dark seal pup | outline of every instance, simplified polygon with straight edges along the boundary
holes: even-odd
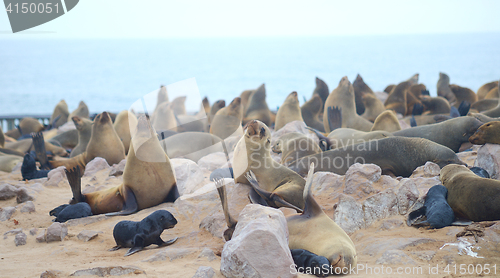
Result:
[[[421,225],[425,226],[429,226],[432,228],[442,228],[450,225],[454,222],[455,218],[454,213],[452,209],[448,204],[447,199],[448,191],[446,187],[440,184],[438,184],[430,188],[426,196],[424,206],[419,209],[412,212],[408,215],[408,220],[409,224],[411,221],[424,216],[425,215],[426,220],[418,220],[411,225],[419,226]]]
[[[303,249],[291,249],[291,254],[298,271],[301,273],[309,273],[313,274],[318,277],[327,277],[330,273],[330,263],[327,258],[315,254]],[[309,270],[307,271],[300,271],[302,270]]]
[[[53,221],[63,223],[69,220],[91,216],[93,215],[90,207],[86,202],[81,202],[76,204],[68,205],[69,204],[62,205],[50,211],[49,215],[57,217]]]
[[[23,163],[21,168],[21,172],[23,180],[28,180],[42,178],[47,177],[49,170],[37,170],[35,158],[29,153],[28,153],[24,155]]]
[[[159,210],[154,212],[139,222],[123,220],[117,223],[114,228],[113,233],[114,238],[117,245],[108,251],[114,251],[124,247],[131,247],[125,255],[126,256],[131,255],[152,244],[156,244],[159,246],[167,246],[173,244],[177,239],[177,237],[166,242],[163,241],[160,236],[164,229],[169,229],[174,227],[177,223],[177,221],[171,213],[165,210]]]

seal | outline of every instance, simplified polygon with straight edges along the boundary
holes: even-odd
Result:
[[[8,131],[4,134],[15,139],[19,139],[23,136],[28,136],[32,133],[36,133],[41,131],[44,130],[44,126],[36,119],[29,117],[24,117],[20,122],[17,128]]]
[[[23,159],[23,163],[21,168],[21,172],[23,180],[27,180],[36,179],[40,178],[47,177],[49,170],[37,170],[35,158],[29,153],[26,153]]]
[[[321,79],[317,77],[316,76],[315,81],[316,86],[312,94],[311,98],[315,97],[314,96],[314,95],[318,95],[320,98],[323,104],[325,103],[330,93],[330,92],[326,83]],[[323,109],[321,109],[320,113],[323,113]]]
[[[72,119],[75,125],[78,135],[78,143],[75,147],[71,152],[70,154],[70,158],[77,156],[86,151],[87,146],[90,140],[92,133],[92,131],[93,121],[89,120],[90,119],[81,118],[75,115]]]
[[[478,100],[480,100],[485,99],[486,95],[493,89],[498,87],[498,81],[491,81],[493,82],[489,82],[481,86],[477,91],[477,96]]]
[[[409,226],[427,226],[438,229],[449,226],[454,222],[455,218],[454,212],[447,202],[447,198],[448,192],[447,188],[440,184],[438,184],[430,188],[427,193],[425,199],[424,206],[416,210],[409,213],[407,222]]]
[[[437,83],[437,92],[438,96],[443,97],[453,106],[458,102],[459,105],[459,103],[456,97],[450,87],[450,80],[449,76],[444,73],[440,72],[439,75],[439,79]]]
[[[117,187],[94,192],[86,194],[82,194],[80,188],[80,178],[81,172],[78,166],[68,171],[67,175],[73,194],[73,198],[72,202],[87,202],[90,206],[93,214],[120,215],[127,215],[143,209],[158,205],[163,202],[173,202],[178,198],[179,194],[177,189],[175,177],[168,157],[161,148],[155,132],[151,126],[149,121],[145,116],[141,116],[138,120],[138,125],[133,137],[126,163],[123,175],[123,183]]]
[[[364,112],[361,116],[366,119],[372,122],[374,122],[378,115],[385,111],[385,107],[383,103],[373,94],[366,94],[362,96],[362,101],[364,105]]]
[[[128,256],[140,251],[151,244],[155,244],[161,247],[173,244],[177,239],[177,237],[166,242],[163,241],[160,236],[165,229],[173,228],[177,223],[177,221],[171,213],[165,210],[157,210],[139,222],[123,220],[116,224],[113,230],[113,236],[117,245],[108,251],[115,251],[121,248],[130,248],[124,256]]]
[[[322,152],[322,150],[318,144],[311,138],[304,134],[296,132],[293,132],[282,135],[272,146],[272,151],[276,153],[281,153],[281,164],[286,165],[295,160],[304,156],[315,154]]]
[[[419,75],[417,73],[409,79],[400,83],[394,87],[393,87],[388,96],[384,104],[386,109],[393,110],[397,113],[404,115],[408,114],[407,113],[407,91],[410,86],[417,83]]]
[[[254,120],[247,124],[244,134],[237,143],[234,153],[233,169],[236,182],[250,184],[265,202],[264,204],[275,207],[289,207],[301,211],[304,204],[302,196],[303,188],[305,184],[305,180],[297,174],[286,167],[273,160],[270,153],[271,143],[271,134],[269,129],[262,121]],[[248,174],[250,170],[253,172],[252,181],[248,180]],[[251,195],[252,201],[255,203],[259,196]]]
[[[117,116],[113,124],[114,129],[122,142],[125,150],[125,154],[128,154],[130,144],[131,140],[131,127],[137,126],[137,117],[131,112],[127,110],[122,110]]]
[[[0,153],[0,171],[8,172],[8,173],[12,172],[13,169],[18,163],[23,161],[23,157],[22,156],[6,154]]]
[[[87,106],[84,101],[80,101],[78,107],[73,111],[69,114],[68,118],[68,122],[71,121],[73,116],[77,116],[81,118],[89,118],[89,110]]]
[[[452,84],[451,83],[450,87],[457,100],[457,101],[454,106],[458,108],[460,104],[464,101],[466,101],[471,104],[477,101],[477,96],[475,92],[468,88],[459,86],[460,85]]]
[[[171,130],[177,132],[178,123],[170,102],[164,102],[158,105],[152,116],[152,121],[153,127],[157,130]]]
[[[417,167],[424,165],[428,160],[437,164],[441,167],[452,163],[465,165],[450,148],[423,138],[408,138],[395,136],[377,140],[373,140],[323,152],[319,154],[304,157],[290,164],[289,168],[301,175],[306,175],[308,171],[308,166],[313,162],[318,165],[314,170],[332,172],[340,175],[344,175],[352,164],[357,163],[367,164],[372,163],[378,165],[382,170],[382,174],[391,174],[395,176],[409,177]]]
[[[294,91],[288,95],[284,102],[280,107],[278,111],[276,116],[275,127],[275,131],[280,129],[288,123],[294,121],[303,121],[301,110],[299,103],[298,96],[297,92]]]
[[[212,120],[210,128],[210,133],[215,135],[222,139],[224,139],[230,136],[241,136],[243,133],[242,124],[241,126],[242,117],[242,113],[241,98],[236,96],[228,106],[221,109],[216,113]]]
[[[169,101],[169,99],[166,86],[162,85],[161,85],[157,93],[157,101],[156,106],[154,112],[158,109],[160,105],[166,102],[167,104]]]
[[[175,134],[160,141],[161,146],[169,158],[186,158],[198,162],[199,159],[211,153],[224,151],[221,144],[222,140],[217,136],[209,133],[201,132],[184,132],[182,133]]]
[[[496,87],[494,88],[488,92],[488,93],[485,97],[485,99],[496,99],[500,98],[499,89],[500,88]]]
[[[356,112],[360,115],[364,114],[365,112],[366,105],[364,100],[363,99],[364,96],[368,94],[374,96],[375,96],[372,90],[364,81],[360,74],[357,74],[357,76],[353,83],[353,86],[355,94]]]
[[[60,146],[67,149],[72,149],[76,147],[78,143],[78,133],[77,129],[70,129],[51,138],[47,141],[55,145],[59,145]]]
[[[481,99],[483,100],[479,100],[471,104],[471,110],[475,110],[477,112],[481,112],[489,110],[493,108],[497,107],[499,102],[498,99]]]
[[[477,130],[473,135],[469,137],[469,142],[476,145],[483,145],[487,143],[496,144],[500,144],[500,121],[491,121],[480,126]]]
[[[57,217],[53,221],[63,223],[69,220],[74,219],[87,217],[93,215],[90,207],[87,203],[83,202],[82,202],[70,205],[63,205],[62,209],[59,208],[59,207],[51,211],[50,215]]]
[[[291,249],[291,254],[297,269],[301,272],[300,269],[308,269],[312,272],[307,274],[313,274],[318,277],[324,277],[329,275],[330,263],[327,258],[323,257],[324,256],[319,256],[306,250],[300,249]]]
[[[69,112],[68,107],[64,99],[63,99],[56,105],[53,111],[52,115],[49,122],[53,124],[53,128],[57,128],[62,125],[68,121]]]
[[[330,147],[325,149],[330,149],[343,148],[347,146],[373,140],[376,140],[393,136],[390,132],[382,131],[373,131],[367,132],[359,131],[354,129],[346,128],[338,128],[333,131],[327,136],[325,144]],[[320,134],[316,133],[319,138]],[[320,140],[324,140],[324,138],[320,138]]]
[[[500,219],[500,204],[498,200],[500,197],[500,181],[492,179],[483,178],[478,176],[466,167],[458,165],[449,165],[441,169],[440,176],[441,183],[448,189],[448,195],[447,199],[448,203],[453,210],[456,216],[465,218],[474,221],[494,221]]]
[[[211,122],[211,121],[217,112],[221,109],[225,107],[225,101],[223,100],[217,100],[212,106],[210,112],[208,116],[208,120],[210,124]]]
[[[306,125],[321,132],[324,132],[324,128],[323,124],[320,120],[320,114],[323,110],[323,103],[320,96],[314,93],[310,100],[309,100],[302,105],[301,110],[302,117]]]
[[[339,83],[338,87],[334,89],[327,99],[324,105],[324,111],[327,112],[328,107],[338,105],[341,109],[342,123],[342,127],[352,128],[363,131],[370,131],[373,124],[369,121],[363,118],[356,113],[354,90],[352,85],[346,76],[344,76]],[[325,132],[330,133],[331,131],[328,117],[328,113],[323,113],[323,121]]]
[[[304,190],[303,195],[305,205],[304,210],[301,214],[292,215],[287,217],[287,223],[289,234],[289,249],[303,249],[319,256],[327,258],[333,269],[337,268],[344,269],[355,268],[357,263],[357,256],[354,244],[348,235],[328,216],[324,212],[320,206],[314,199],[311,192],[314,168],[314,164],[311,164],[308,171],[307,180]]]
[[[78,165],[83,172],[84,172],[86,164],[96,157],[101,157],[105,159],[109,165],[117,164],[125,158],[125,149],[112,124],[110,116],[107,112],[103,112],[95,117],[90,139],[84,152],[69,159],[53,160],[49,162],[52,168],[56,168],[60,166],[64,166],[68,169],[72,169]]]
[[[245,116],[243,118],[243,124],[253,120],[257,120],[261,121],[267,125],[271,125],[271,113],[266,102],[266,95],[265,84],[260,85],[256,90],[251,96],[249,100],[248,105]]]
[[[33,140],[28,138],[27,139],[23,139],[15,142],[9,142],[5,144],[5,148],[8,149],[13,150],[20,153],[25,153],[34,150],[33,145]],[[45,142],[44,144],[46,150],[58,156],[64,157],[68,156],[68,155],[67,151],[63,148],[55,145],[49,142]]]
[[[469,142],[469,137],[474,134],[483,123],[475,118],[468,116],[463,117],[453,118],[439,123],[420,126],[398,131],[393,133],[394,136],[413,137],[418,137],[427,139],[447,147],[456,152],[459,152],[461,145]]]
[[[387,86],[386,87],[383,91],[384,92],[388,94],[390,94],[390,93],[396,86],[396,84],[391,84]]]
[[[242,109],[242,114],[245,115],[246,115],[246,110],[248,106],[249,99],[250,97],[256,90],[245,90],[240,94]]]
[[[426,87],[424,84],[420,83],[418,84],[414,84],[409,87],[407,91],[407,93],[409,93],[415,97],[415,98],[420,100],[423,96],[422,92],[426,91]]]
[[[179,96],[172,100],[171,104],[171,108],[176,116],[183,115],[187,114],[186,113],[185,102],[187,97],[185,96]]]
[[[395,112],[392,110],[387,110],[383,112],[375,119],[374,124],[371,130],[371,131],[375,131],[380,130],[390,132],[395,132],[401,130],[401,126]]]

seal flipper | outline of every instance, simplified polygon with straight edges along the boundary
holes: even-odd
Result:
[[[412,114],[413,116],[422,115],[422,114],[424,110],[424,106],[420,103],[415,103],[413,107]]]
[[[72,203],[85,202],[85,198],[83,194],[82,196],[81,189],[81,172],[79,166],[76,166],[76,167],[69,170],[65,169],[65,172],[73,194],[73,200],[69,203]]]
[[[226,241],[230,240],[234,231],[237,221],[230,215],[227,200],[227,196],[226,189],[224,181],[224,179],[216,179],[215,181],[215,185],[217,189],[220,199],[228,229],[224,231],[224,237]]]
[[[302,209],[290,203],[277,194],[266,191],[259,186],[258,182],[254,173],[250,170],[245,176],[252,186],[255,191],[263,198],[267,201],[267,203],[272,205],[277,208],[282,207],[286,207],[294,209],[299,212],[302,212]]]
[[[459,111],[455,106],[451,106],[450,111],[450,116],[451,118],[455,118],[460,116],[460,112]]]
[[[417,123],[415,118],[412,114],[412,117],[410,119],[410,123],[411,127],[416,127],[417,125]]]
[[[249,193],[249,198],[251,202],[251,203],[255,204],[259,204],[263,206],[270,206],[263,197],[258,194],[252,187]]]
[[[337,107],[331,106],[327,108],[328,122],[330,129],[330,131],[332,131],[338,128],[341,128],[342,126],[342,116],[341,111],[342,111],[341,107]]]
[[[471,105],[472,104],[468,102],[464,100],[464,101],[461,102],[458,108],[458,113],[459,111],[460,116],[466,116],[469,112]]]
[[[60,212],[65,208],[70,205],[68,204],[65,204],[61,205],[51,210],[49,213],[50,216],[54,216],[57,217]]]
[[[164,246],[168,246],[176,242],[178,238],[179,237],[176,237],[165,242],[166,241],[163,241],[159,236],[159,239],[156,244],[159,246],[163,247]]]
[[[175,183],[170,190],[167,196],[166,197],[164,202],[175,202],[180,196],[176,183]]]
[[[33,144],[35,149],[36,157],[40,163],[40,166],[41,170],[50,170],[50,165],[48,164],[48,160],[45,147],[45,144],[42,132],[38,132],[36,133],[32,133],[32,138]]]
[[[124,202],[122,211],[107,213],[104,215],[108,216],[125,215],[129,215],[138,211],[138,206],[137,201],[135,195],[131,189],[125,186],[124,187],[125,189],[123,193]]]
[[[413,226],[414,224],[415,223],[425,217],[426,212],[426,208],[427,207],[423,206],[422,207],[418,209],[413,211],[408,214],[407,223],[408,226]]]
[[[123,256],[129,256],[137,252],[141,251],[144,247],[145,241],[144,239],[145,235],[143,234],[137,234],[134,238],[134,246],[127,251],[127,253]]]
[[[108,250],[109,251],[114,251],[118,250],[122,248],[123,247],[118,245]]]

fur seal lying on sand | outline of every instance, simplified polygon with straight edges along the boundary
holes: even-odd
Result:
[[[126,163],[123,175],[123,184],[117,187],[85,194],[81,194],[80,182],[80,171],[78,168],[70,170],[67,174],[73,193],[73,202],[86,202],[90,205],[93,214],[122,215],[130,214],[142,209],[154,206],[164,202],[173,202],[179,197],[174,174],[168,157],[160,146],[158,139],[154,130],[151,126],[149,120],[143,116],[139,118],[137,129],[133,137]]]
[[[473,117],[460,117],[447,120],[439,123],[420,126],[398,131],[393,133],[394,136],[413,137],[418,137],[427,139],[440,144],[449,148],[456,152],[458,152],[462,144],[469,142],[469,137],[474,134],[483,123]]]
[[[500,220],[500,202],[498,201],[500,197],[500,181],[492,179],[481,178],[466,167],[458,165],[450,165],[443,167],[440,173],[440,179],[442,183],[448,190],[448,195],[447,199],[448,203],[456,215],[474,221],[491,221]]]
[[[413,225],[414,226],[428,226],[431,228],[437,228],[437,229],[449,226],[454,222],[455,218],[454,212],[448,204],[447,199],[448,192],[447,188],[442,185],[438,184],[430,188],[426,195],[425,200],[424,206],[419,209],[412,212],[408,215],[408,220],[407,222],[409,226]],[[409,223],[414,221],[418,218],[421,218],[416,222],[410,225]]]
[[[304,157],[290,164],[289,168],[301,175],[306,175],[310,163],[315,163],[317,171],[323,171],[332,172],[340,175],[344,175],[352,164],[357,163],[367,164],[372,163],[378,165],[382,170],[382,174],[391,174],[398,176],[409,177],[417,167],[423,165],[428,161],[434,162],[441,167],[452,163],[457,164],[464,165],[453,151],[447,147],[423,138],[408,138],[396,136],[377,140],[372,140],[342,148],[326,151],[319,154]]]
[[[24,155],[23,163],[21,168],[21,172],[23,180],[27,180],[36,179],[40,178],[47,177],[48,173],[51,170],[37,170],[35,158],[29,153],[28,153]]]
[[[51,211],[49,214],[56,217],[53,221],[63,223],[69,220],[74,219],[87,217],[93,215],[90,207],[88,203],[82,202],[77,203],[69,205],[68,204],[60,206]]]
[[[139,222],[129,221],[126,220],[118,222],[113,229],[113,236],[117,245],[108,251],[115,251],[121,248],[129,247],[130,248],[124,256],[128,256],[133,254],[152,244],[158,245],[159,247],[166,246],[173,244],[178,239],[175,238],[165,242],[160,237],[163,231],[163,230],[173,228],[177,223],[177,221],[171,213],[165,210],[157,210]]]

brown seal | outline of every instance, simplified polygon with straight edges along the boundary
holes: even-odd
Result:
[[[73,116],[77,116],[81,118],[89,118],[89,110],[87,106],[84,101],[80,101],[79,104],[79,106],[73,111],[69,114],[68,118],[68,122],[71,121]]]
[[[298,95],[295,91],[288,95],[283,104],[280,106],[276,116],[275,127],[275,131],[280,129],[288,123],[295,121],[303,121],[301,113],[301,109],[299,104]]]
[[[247,110],[246,108],[246,113],[243,118],[243,125],[252,120],[257,120],[261,121],[267,125],[271,125],[271,113],[266,102],[266,91],[265,86],[263,83],[251,96],[249,100]]]
[[[494,87],[496,88],[491,89],[486,96],[485,99],[496,99],[500,98],[499,90],[498,87]]]
[[[369,94],[375,96],[372,90],[364,81],[362,77],[361,77],[359,73],[353,83],[353,86],[355,94],[356,112],[360,115],[361,115],[366,112],[365,111],[365,104],[363,98],[364,95]]]
[[[325,132],[330,133],[331,131],[327,112],[328,107],[339,106],[341,110],[342,120],[342,127],[352,128],[363,131],[370,131],[373,124],[369,121],[359,116],[356,112],[354,89],[352,85],[346,76],[344,76],[339,83],[338,87],[334,89],[328,97],[324,105],[324,109],[323,122],[325,128]]]
[[[478,112],[483,112],[494,108],[498,106],[499,100],[500,99],[482,99],[472,103],[470,109],[475,111]]]
[[[479,127],[477,131],[469,138],[469,142],[476,145],[483,145],[487,143],[498,144],[500,144],[500,121],[491,121],[487,123],[486,123]]]
[[[395,132],[401,130],[401,126],[397,117],[394,111],[390,110],[387,110],[383,112],[375,119],[373,126],[371,130],[372,131],[380,130],[390,132]]]
[[[24,117],[19,123],[19,127],[8,131],[4,134],[15,139],[19,139],[21,136],[25,135],[29,135],[32,133],[36,133],[41,131],[44,130],[44,126],[37,119],[29,117]]]
[[[92,133],[92,131],[93,121],[90,120],[85,118],[81,118],[77,116],[73,116],[72,119],[76,127],[76,129],[78,133],[78,143],[72,151],[71,150],[70,156],[71,158],[81,154],[81,153],[85,152],[88,144],[90,140]]]
[[[384,90],[385,93],[390,94],[390,93],[396,86],[396,84],[391,84],[387,86],[386,87]]]
[[[303,249],[320,256],[326,257],[334,269],[339,268],[341,273],[349,273],[349,268],[355,268],[357,263],[357,257],[355,245],[350,238],[341,227],[336,224],[330,217],[326,215],[321,207],[315,200],[312,195],[311,191],[314,169],[314,165],[310,165],[308,173],[303,195],[305,205],[304,210],[301,214],[293,215],[287,217],[287,223],[289,234],[289,249]]]
[[[471,104],[477,101],[477,97],[475,92],[468,88],[459,86],[460,85],[452,84],[451,83],[450,87],[457,100],[457,101],[454,106],[458,108],[462,101],[466,101],[470,104]]]
[[[74,194],[74,202],[87,202],[90,206],[93,214],[124,215],[130,214],[140,210],[154,206],[166,201],[173,202],[179,195],[174,174],[168,157],[160,146],[157,136],[148,119],[144,116],[139,118],[137,128],[132,139],[123,175],[123,184],[117,187],[85,194],[81,194],[78,181],[70,180],[78,175],[67,175]],[[96,119],[96,124],[104,118]]]
[[[215,135],[222,139],[226,138],[233,135],[242,135],[243,132],[241,123],[242,121],[242,113],[241,98],[236,96],[228,106],[218,110],[212,120],[210,128],[210,133]]]
[[[366,119],[372,122],[374,122],[377,117],[384,111],[385,111],[385,107],[381,100],[380,100],[373,94],[366,94],[362,96],[362,100],[364,105],[364,112],[361,116]]]
[[[125,154],[128,154],[131,138],[131,128],[137,126],[137,117],[131,112],[127,110],[122,110],[117,116],[113,124],[115,130],[122,142],[124,146],[125,150]]]
[[[170,102],[163,102],[156,108],[152,116],[152,120],[151,121],[154,129],[160,131],[169,130],[177,132],[178,123]]]
[[[320,114],[323,110],[323,103],[320,96],[314,93],[310,100],[302,105],[301,110],[302,117],[306,125],[319,131],[324,133],[324,126],[320,119]]]
[[[451,110],[451,107],[449,102],[443,97],[427,97],[421,99],[421,103],[423,104],[425,111],[424,109],[424,114],[426,115],[445,114],[449,114]]]
[[[428,161],[432,161],[442,167],[448,164],[464,164],[451,149],[442,145],[423,138],[408,138],[395,136],[377,140],[371,140],[361,143],[327,151],[314,155],[304,157],[290,164],[289,168],[301,175],[306,175],[309,169],[310,162],[316,165],[315,171],[326,171],[335,173],[340,175],[344,175],[352,164],[357,163],[367,164],[372,163],[378,165],[382,170],[382,174],[390,174],[397,176],[409,177],[417,167],[424,165]]]
[[[493,89],[498,87],[498,81],[491,81],[493,82],[489,82],[481,86],[477,91],[477,96],[478,100],[480,100],[485,99],[486,95]]]
[[[447,99],[450,104],[451,105],[455,106],[455,105],[458,101],[450,86],[450,80],[449,76],[444,73],[440,72],[439,75],[439,79],[437,83],[437,92],[438,96],[445,97],[443,98]]]
[[[404,115],[408,114],[407,113],[407,91],[411,85],[416,84],[418,81],[419,74],[416,74],[409,79],[400,83],[394,87],[390,92],[384,104],[386,109],[393,110],[397,113]]]
[[[466,167],[458,165],[448,165],[441,170],[440,175],[440,179],[442,183],[448,190],[448,194],[447,199],[448,203],[453,210],[456,216],[462,217],[474,221],[489,221],[500,220],[500,202],[498,202],[500,195],[500,181],[492,179],[484,178],[480,177]]]
[[[311,98],[315,97],[314,96],[314,95],[318,95],[322,101],[323,105],[325,103],[327,98],[328,98],[330,92],[327,85],[324,81],[317,77],[316,76],[315,81],[316,86],[312,94]],[[322,106],[320,113],[323,113],[323,108]]]
[[[273,160],[270,153],[271,143],[271,134],[269,128],[262,122],[254,120],[247,124],[244,134],[237,144],[234,152],[233,169],[235,181],[240,183],[251,184],[260,196],[270,205],[276,207],[288,207],[300,210],[304,207],[302,195],[305,183],[305,180],[297,174],[286,167]],[[256,182],[255,184],[250,183],[246,175],[250,170],[254,173]]]
[[[273,152],[277,153],[281,153],[281,164],[286,165],[295,160],[307,155],[316,154],[322,152],[320,146],[311,138],[304,134],[296,132],[292,132],[280,136],[278,140],[273,144],[271,148]]]
[[[64,99],[63,98],[55,107],[53,113],[50,119],[50,123],[53,124],[53,127],[56,128],[62,125],[68,121],[69,112],[68,107]]]
[[[225,100],[217,100],[212,106],[209,114],[208,115],[208,121],[210,124],[212,120],[215,115],[218,111],[226,106]]]
[[[328,141],[327,145],[330,146],[330,149],[343,148],[352,145],[368,141],[390,137],[394,136],[390,132],[382,131],[372,131],[366,132],[348,128],[338,128],[333,131],[327,135]]]
[[[398,131],[393,133],[395,136],[414,137],[426,138],[427,139],[447,147],[458,153],[461,144],[469,142],[469,137],[476,132],[476,131],[483,123],[475,118],[468,116],[463,117],[453,118],[439,123],[420,126]]]

